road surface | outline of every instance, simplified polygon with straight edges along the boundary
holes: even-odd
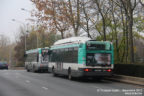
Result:
[[[92,80],[77,80],[71,81],[66,78],[67,77],[61,76],[57,77],[53,77],[53,75],[49,73],[35,73],[27,72],[24,70],[0,70],[0,96],[144,96],[143,91],[144,91],[142,87],[142,86],[133,85],[115,82],[104,80],[100,82]]]

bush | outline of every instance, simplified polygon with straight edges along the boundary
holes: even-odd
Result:
[[[140,77],[144,77],[144,64],[115,64],[114,73],[117,74],[124,75],[133,76]]]
[[[24,65],[25,65],[23,61],[18,61],[16,65],[14,66],[17,67],[24,67]]]

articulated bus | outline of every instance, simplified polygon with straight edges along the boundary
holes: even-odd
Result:
[[[29,72],[30,71],[35,72],[44,71],[48,71],[48,57],[49,59],[48,54],[49,48],[36,48],[38,49],[34,49],[26,51],[25,57],[26,55],[25,62],[25,69]]]
[[[114,60],[113,45],[111,42],[107,41],[96,41],[86,37],[72,37],[70,38],[59,40],[56,42],[54,44],[50,49],[51,50],[49,58],[49,69],[52,73],[53,71],[54,76],[59,74],[68,76],[68,79],[72,79],[72,77],[99,77],[110,76],[112,75],[112,71],[114,67]]]

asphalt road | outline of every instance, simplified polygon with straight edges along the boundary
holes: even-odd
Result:
[[[0,96],[144,96],[143,89],[141,86],[134,85],[121,83],[111,81],[103,80],[100,82],[92,80],[77,80],[71,81],[66,78],[67,77],[61,76],[57,77],[53,77],[53,75],[49,73],[35,73],[27,72],[24,70],[0,70]]]

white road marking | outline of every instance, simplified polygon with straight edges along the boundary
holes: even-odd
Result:
[[[46,87],[41,87],[45,90],[48,90],[48,88]]]
[[[30,83],[30,81],[28,80],[26,80],[26,83]]]

